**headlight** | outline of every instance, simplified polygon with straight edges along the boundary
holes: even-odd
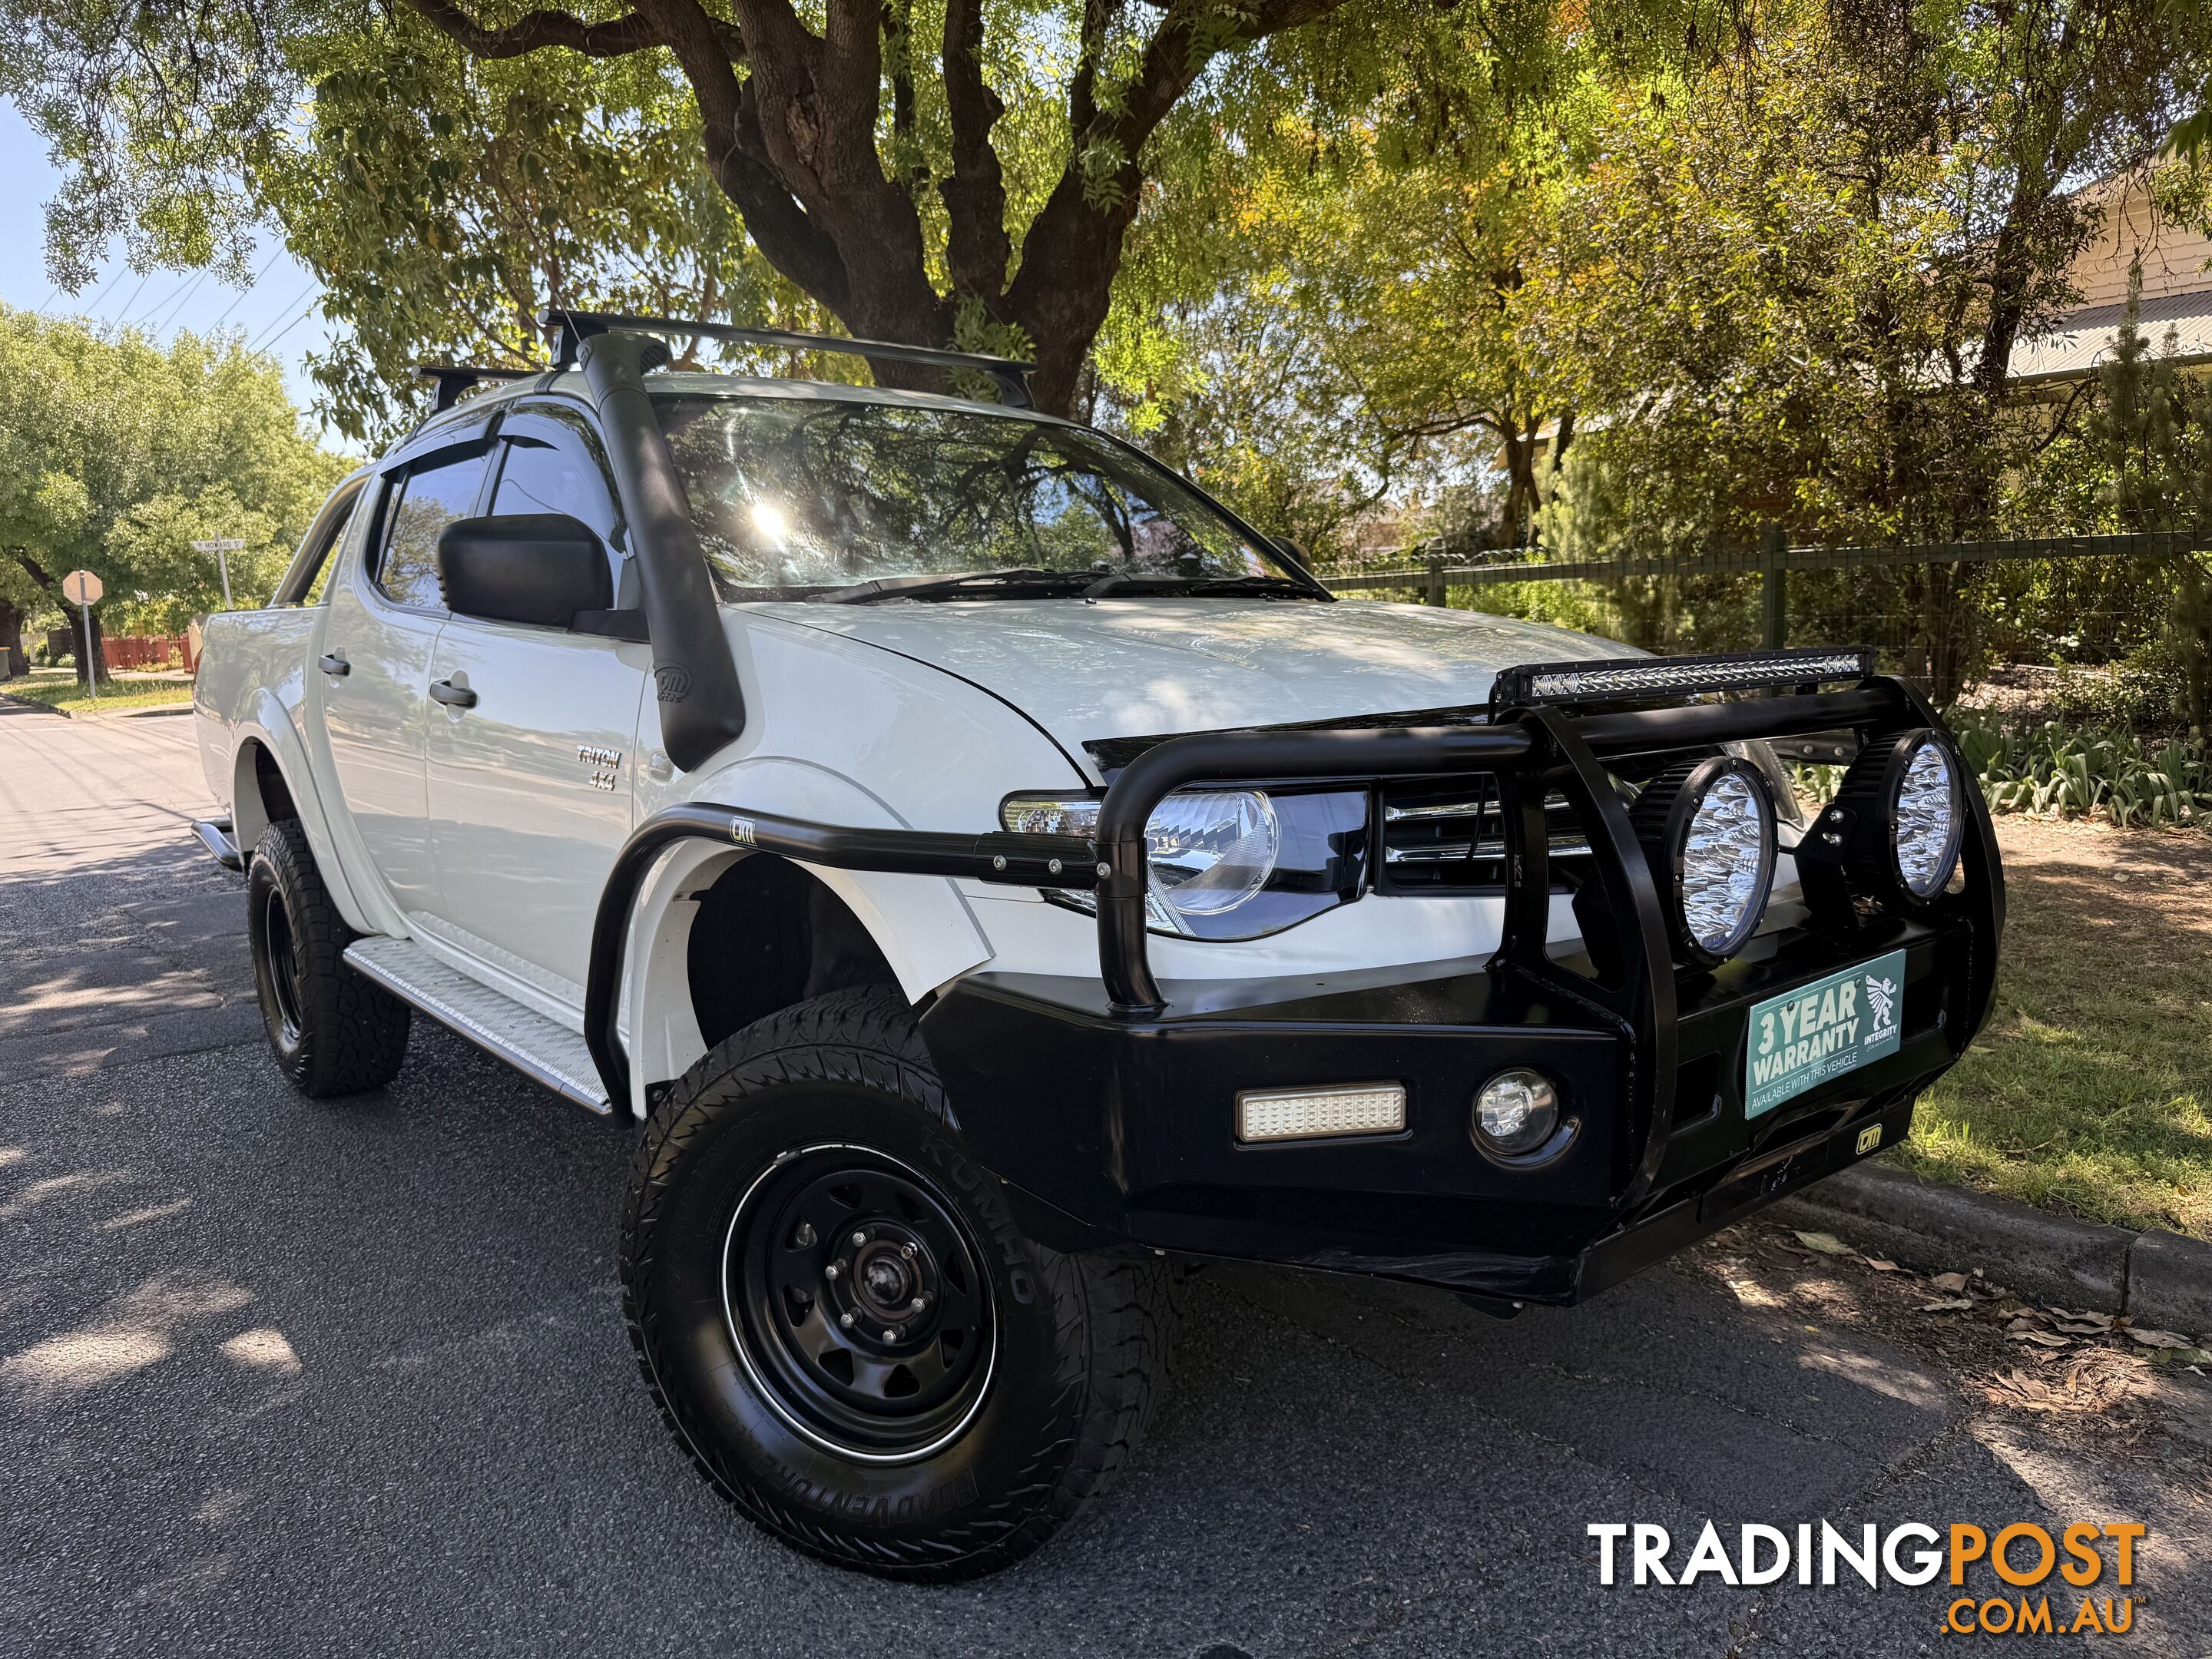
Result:
[[[1672,768],[1644,786],[1632,812],[1632,823],[1643,845],[1680,950],[1687,959],[1705,966],[1717,965],[1741,949],[1755,932],[1765,908],[1776,863],[1775,811],[1765,777],[1751,762],[1723,755]]]
[[[1179,793],[1163,800],[1146,823],[1147,864],[1151,884],[1182,917],[1221,915],[1243,905],[1260,891],[1274,871],[1282,841],[1279,815],[1267,795],[1257,791]]]
[[[1946,887],[1958,862],[1964,829],[1961,773],[1956,754],[1935,728],[1917,728],[1869,746],[1854,760],[1821,823],[1852,870],[1854,891],[1920,904],[1932,900]]]
[[[1194,789],[1170,793],[1154,811],[1146,825],[1148,925],[1156,931],[1214,939],[1250,939],[1277,932],[1357,896],[1363,872],[1368,798],[1363,790],[1283,794],[1254,790]],[[1003,803],[1000,821],[1009,831],[1095,838],[1100,803],[1097,797],[1015,795]],[[1094,896],[1069,890],[1052,896],[1087,910],[1095,909]]]

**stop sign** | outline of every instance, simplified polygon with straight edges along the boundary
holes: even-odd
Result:
[[[104,585],[98,577],[89,571],[80,569],[70,573],[64,579],[63,589],[65,598],[72,603],[85,605],[98,602],[104,593]]]

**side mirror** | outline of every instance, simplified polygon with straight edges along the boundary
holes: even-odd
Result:
[[[1275,549],[1286,556],[1301,569],[1310,573],[1312,563],[1310,550],[1303,544],[1289,537],[1273,536],[1269,538]]]
[[[435,558],[446,604],[455,614],[483,619],[564,629],[573,628],[579,612],[611,611],[614,599],[607,554],[598,535],[580,520],[566,514],[546,514],[462,519],[447,526],[440,535]]]

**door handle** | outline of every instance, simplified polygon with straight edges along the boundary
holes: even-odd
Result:
[[[324,653],[319,659],[319,670],[326,675],[340,678],[350,673],[350,663],[342,656],[335,653]]]
[[[478,700],[477,691],[465,685],[457,685],[448,679],[433,683],[428,688],[428,694],[433,700],[452,708],[468,708],[476,706]]]

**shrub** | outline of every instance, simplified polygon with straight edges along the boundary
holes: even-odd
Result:
[[[2202,740],[2178,736],[2147,739],[2125,723],[2079,725],[2055,720],[2016,728],[1989,716],[1958,709],[1951,719],[1965,758],[1978,778],[1992,810],[2063,817],[2102,816],[2120,827],[2203,826],[2212,813],[2212,756]]]

